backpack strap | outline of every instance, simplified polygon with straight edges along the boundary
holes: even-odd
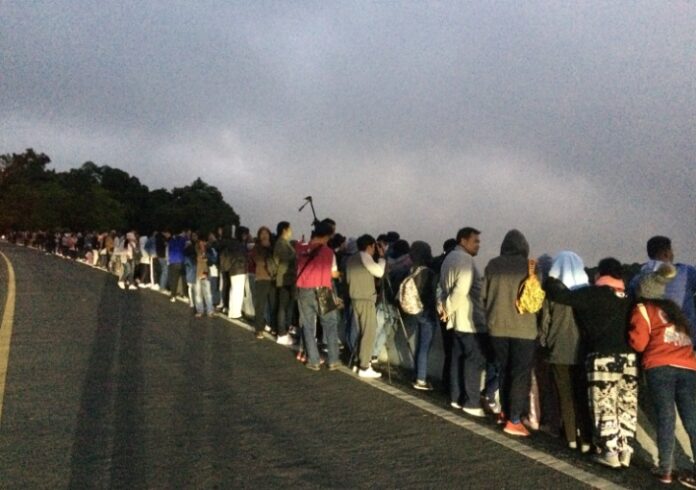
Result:
[[[636,306],[644,319],[648,325],[649,333],[651,333],[652,327],[651,323],[647,309],[643,303],[638,303]]]

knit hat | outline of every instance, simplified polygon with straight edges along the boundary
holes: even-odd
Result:
[[[639,281],[638,288],[638,295],[640,298],[653,299],[664,299],[666,285],[675,277],[677,272],[675,267],[668,263],[662,263],[656,271],[643,274]]]

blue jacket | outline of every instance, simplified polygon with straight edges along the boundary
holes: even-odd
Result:
[[[168,243],[168,260],[170,264],[182,264],[184,261],[184,251],[186,244],[186,240],[182,235],[178,235],[171,238]]]

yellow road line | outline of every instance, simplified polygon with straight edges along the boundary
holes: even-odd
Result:
[[[8,273],[8,282],[6,302],[0,326],[0,427],[2,422],[2,416],[8,363],[14,316],[16,290],[14,269],[6,255],[0,252],[0,254],[4,259],[7,265]]]

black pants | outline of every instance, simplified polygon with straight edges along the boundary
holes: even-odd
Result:
[[[263,331],[266,321],[266,317],[267,305],[270,309],[270,325],[272,330],[275,331],[275,316],[276,288],[274,282],[270,280],[257,280],[255,283],[255,290],[253,295],[255,315],[255,331],[259,332]]]
[[[169,264],[168,269],[168,274],[169,286],[171,297],[176,297],[178,289],[179,284],[183,270],[183,264],[179,263]],[[187,291],[181,291],[185,293]]]
[[[222,282],[222,287],[221,296],[223,308],[227,311],[229,310],[229,300],[231,285],[230,273],[227,271],[221,271],[220,275]]]
[[[277,321],[276,325],[278,334],[280,336],[286,335],[288,331],[288,327],[292,321],[294,310],[295,288],[294,284],[289,286],[282,286],[277,288],[277,296],[278,300],[277,313]]]
[[[521,339],[505,337],[490,337],[491,342],[499,372],[499,382],[502,406],[504,412],[512,422],[518,423],[523,415],[527,414],[529,407],[529,397],[531,386],[531,374],[535,360],[536,340]]]

